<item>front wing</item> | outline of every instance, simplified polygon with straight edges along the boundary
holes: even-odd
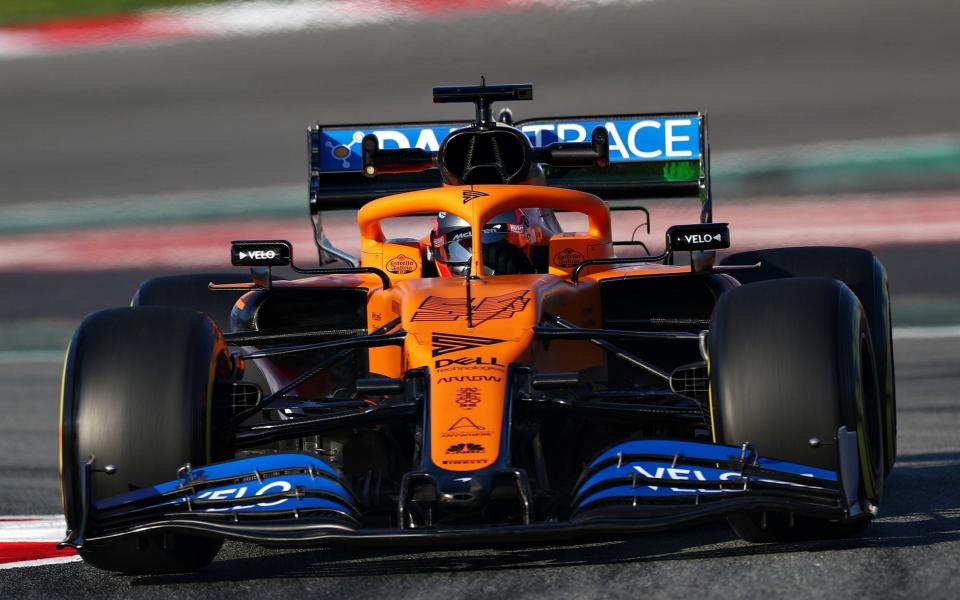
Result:
[[[233,460],[193,469],[185,465],[173,480],[122,495],[92,502],[85,476],[83,517],[79,527],[68,532],[62,546],[93,548],[118,538],[152,532],[188,533],[280,547],[346,544],[398,545],[407,543],[472,544],[496,542],[561,540],[589,536],[665,530],[747,511],[782,511],[834,520],[869,518],[859,508],[856,434],[840,428],[837,436],[838,472],[762,457],[749,443],[740,448],[699,442],[668,440],[635,440],[616,445],[595,458],[581,476],[572,499],[568,519],[541,523],[423,528],[369,528],[362,526],[363,514],[352,492],[337,470],[320,457],[296,453],[273,454]],[[83,473],[89,473],[93,465],[84,464]]]

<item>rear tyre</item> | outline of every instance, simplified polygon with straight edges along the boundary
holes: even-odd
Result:
[[[131,306],[159,306],[178,307],[204,313],[211,318],[221,331],[231,331],[230,316],[235,303],[245,292],[241,290],[209,290],[209,283],[250,283],[250,275],[243,273],[198,273],[192,274],[156,277],[145,281],[140,285],[131,302]]]
[[[799,247],[761,250],[733,254],[722,261],[723,265],[752,265],[760,262],[761,268],[731,272],[734,277],[744,284],[786,277],[822,277],[841,281],[851,289],[862,304],[870,330],[880,391],[879,399],[883,416],[884,434],[885,473],[889,475],[895,465],[897,429],[894,367],[889,284],[885,268],[872,252],[864,249],[844,247]]]
[[[833,279],[796,278],[755,283],[723,294],[715,307],[710,333],[711,407],[716,442],[737,447],[749,441],[761,455],[839,472],[835,436],[841,425],[858,434],[861,505],[878,505],[884,481],[881,414],[877,400],[878,390],[869,331],[860,303],[847,286]],[[767,512],[736,515],[728,519],[737,535],[748,541],[786,541],[850,536],[862,530],[868,522],[868,515],[857,521],[837,522]],[[815,448],[808,442],[812,437],[827,442]]]
[[[241,290],[209,290],[209,283],[250,283],[250,274],[233,272],[231,273],[202,273],[156,277],[145,281],[140,285],[131,302],[131,306],[157,306],[178,307],[203,313],[212,319],[220,330],[226,332],[232,331],[231,314],[236,301],[246,292]],[[266,391],[270,389],[266,378],[254,360],[244,363],[245,371],[242,378],[260,385],[261,390]]]
[[[96,501],[176,478],[176,471],[187,462],[196,467],[224,457],[229,442],[226,427],[230,407],[215,392],[215,379],[230,375],[230,360],[220,331],[209,318],[197,312],[165,307],[137,307],[105,310],[86,317],[73,337],[64,369],[61,415],[61,471],[64,508],[69,530],[80,528],[82,501],[80,494],[80,462],[93,455],[96,469],[115,464],[117,473],[92,472],[89,481],[92,499]],[[181,572],[199,569],[213,560],[222,542],[186,534],[163,534],[127,538],[108,543],[86,545],[79,551],[84,560],[97,568],[131,574]],[[96,512],[89,515],[86,535],[96,535]]]

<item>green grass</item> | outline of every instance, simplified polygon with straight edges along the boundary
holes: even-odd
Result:
[[[86,17],[119,14],[143,9],[179,6],[194,4],[209,3],[210,0],[44,0],[0,0],[0,25],[19,25],[40,22],[47,20],[74,17]]]

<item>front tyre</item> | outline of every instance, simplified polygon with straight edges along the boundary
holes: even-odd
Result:
[[[814,246],[755,250],[730,255],[722,261],[722,265],[761,265],[755,268],[734,271],[730,273],[743,284],[789,277],[813,277],[835,279],[846,284],[857,297],[863,307],[869,326],[880,392],[878,399],[881,405],[884,433],[885,475],[889,475],[894,466],[896,455],[897,428],[894,365],[889,284],[885,268],[872,252],[861,248]]]
[[[94,456],[94,467],[116,466],[116,473],[91,472],[89,480],[92,502],[176,478],[177,469],[186,463],[202,465],[225,456],[229,442],[225,425],[229,408],[216,393],[215,380],[230,376],[230,358],[218,327],[204,314],[178,308],[138,307],[104,310],[86,317],[73,337],[64,369],[61,415],[61,473],[63,500],[68,529],[77,530],[81,522],[80,461]],[[198,569],[212,561],[220,547],[221,541],[183,534],[155,536],[148,535],[93,545],[84,545],[79,552],[84,560],[97,568],[131,574],[180,572]],[[91,506],[86,534],[95,534],[97,515]]]
[[[760,455],[840,472],[835,437],[841,425],[857,433],[862,508],[879,504],[884,480],[883,437],[878,385],[868,326],[861,304],[847,286],[835,279],[795,278],[761,282],[737,288],[722,295],[715,308],[710,333],[711,398],[714,435],[718,443],[737,446],[750,442]],[[782,541],[849,536],[861,531],[870,517],[844,522],[796,518],[789,514],[753,513],[730,517],[730,524],[739,536],[749,541]],[[809,442],[814,438],[827,442],[816,447]]]

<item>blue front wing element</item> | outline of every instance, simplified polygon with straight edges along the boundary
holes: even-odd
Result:
[[[602,506],[630,504],[697,503],[734,496],[767,494],[812,499],[841,511],[844,502],[843,485],[834,471],[759,456],[749,445],[742,448],[705,443],[664,440],[635,440],[616,445],[600,454],[589,464],[576,488],[572,507],[579,516]],[[354,497],[337,470],[321,458],[304,454],[287,453],[256,456],[181,471],[176,479],[93,503],[98,514],[108,518],[137,518],[142,520],[178,514],[214,517],[228,514],[235,520],[246,514],[260,514],[282,520],[309,512],[335,522],[358,526],[361,516]]]
[[[560,540],[595,534],[652,531],[692,524],[742,511],[773,510],[838,520],[863,517],[857,505],[857,466],[845,466],[840,477],[833,471],[762,457],[748,444],[742,448],[695,442],[663,440],[636,440],[619,444],[600,454],[588,465],[575,488],[569,520],[476,526],[370,527],[362,518],[356,500],[336,469],[319,457],[293,453],[256,456],[192,469],[181,469],[177,479],[93,503],[95,535],[85,535],[83,527],[64,544],[77,547],[155,531],[188,531],[209,536],[286,547],[336,543],[411,544],[417,547],[429,542],[486,543],[501,539]],[[840,465],[846,457],[856,457],[856,435],[839,428],[837,450]]]
[[[355,501],[336,470],[320,458],[307,455],[306,454],[272,454],[235,460],[192,469],[182,469],[177,479],[96,502],[94,507],[99,511],[121,510],[127,515],[165,510],[199,513],[256,513],[286,511],[291,513],[312,510],[333,511],[355,519],[358,515]]]
[[[752,449],[693,442],[658,440],[636,440],[614,446],[596,457],[586,469],[586,474],[575,495],[574,505],[578,509],[586,509],[605,501],[628,500],[635,502],[658,498],[705,498],[735,495],[758,489],[785,489],[815,493],[831,494],[839,492],[838,476],[834,471],[761,457]]]
[[[699,159],[702,154],[700,139],[701,120],[697,114],[667,116],[637,116],[609,118],[589,117],[573,119],[550,119],[517,123],[536,149],[555,142],[588,142],[594,127],[603,126],[609,131],[610,159],[612,163],[689,160]],[[360,171],[362,167],[360,144],[364,136],[371,133],[377,136],[381,148],[419,148],[435,152],[449,133],[468,124],[447,123],[443,124],[357,126],[353,127],[326,127],[321,130],[319,172],[326,173]]]

